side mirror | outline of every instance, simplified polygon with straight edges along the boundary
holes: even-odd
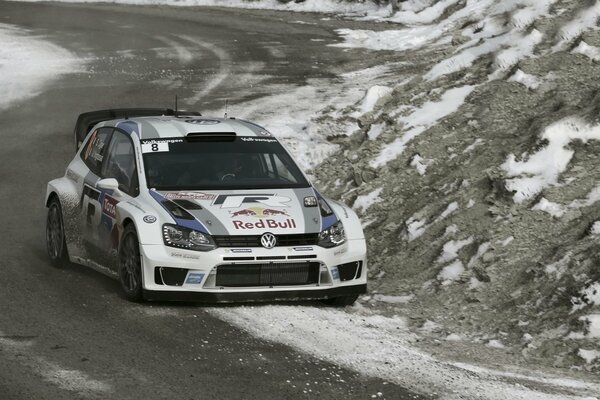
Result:
[[[96,187],[105,190],[113,190],[114,194],[118,194],[120,193],[119,189],[119,185],[118,181],[114,178],[107,178],[99,180],[96,184]]]

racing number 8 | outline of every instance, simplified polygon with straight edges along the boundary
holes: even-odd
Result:
[[[159,151],[159,147],[158,144],[154,143],[153,143],[151,147],[151,151],[154,152]]]

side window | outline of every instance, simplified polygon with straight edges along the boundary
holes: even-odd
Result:
[[[115,131],[108,147],[107,158],[102,169],[101,178],[115,178],[119,183],[120,190],[132,196],[137,196],[139,189],[133,144],[130,138],[120,131]]]
[[[80,154],[81,158],[94,174],[100,175],[102,165],[106,151],[107,145],[110,138],[113,128],[99,128],[92,133],[84,148]]]

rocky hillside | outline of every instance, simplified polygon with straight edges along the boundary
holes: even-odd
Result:
[[[328,194],[354,206],[362,218],[369,245],[371,295],[363,300],[363,305],[410,316],[414,328],[427,332],[436,340],[476,343],[506,350],[522,360],[541,360],[550,365],[600,371],[600,60],[599,2],[583,0],[464,0],[416,1],[400,3],[404,10],[384,20],[390,27],[382,31],[339,31],[346,41],[338,45],[394,52],[397,62],[388,65],[389,83],[370,88],[363,101],[329,117],[326,123],[356,121],[354,134],[328,137],[329,141],[339,145],[339,151],[314,170],[318,186]]]

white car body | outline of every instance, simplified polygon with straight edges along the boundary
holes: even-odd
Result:
[[[187,142],[189,132],[197,136],[227,134],[245,142],[277,141],[264,128],[244,120],[200,117],[158,116],[102,121],[94,126],[66,170],[65,176],[48,182],[45,205],[58,198],[61,207],[68,258],[72,262],[88,266],[114,277],[119,277],[119,251],[126,226],[133,224],[139,244],[143,297],[147,300],[231,301],[293,299],[332,299],[358,295],[366,291],[367,275],[366,243],[359,219],[349,207],[321,196],[310,183],[304,187],[267,189],[217,190],[158,190],[148,187],[145,162],[147,153],[154,151],[167,152],[177,143]],[[108,143],[100,142],[101,133],[110,129],[130,138],[134,150],[138,189],[130,194],[110,186],[109,177],[90,171],[90,163],[104,170],[109,154]],[[166,245],[172,233],[165,233],[165,224],[201,232],[216,243],[216,249],[200,251]],[[330,248],[319,246],[319,233],[339,222],[344,226],[345,242]],[[273,234],[278,244],[271,248],[259,245],[265,233]],[[106,150],[94,160],[84,159],[94,153],[97,142]],[[332,214],[324,216],[321,201],[332,210]]]

